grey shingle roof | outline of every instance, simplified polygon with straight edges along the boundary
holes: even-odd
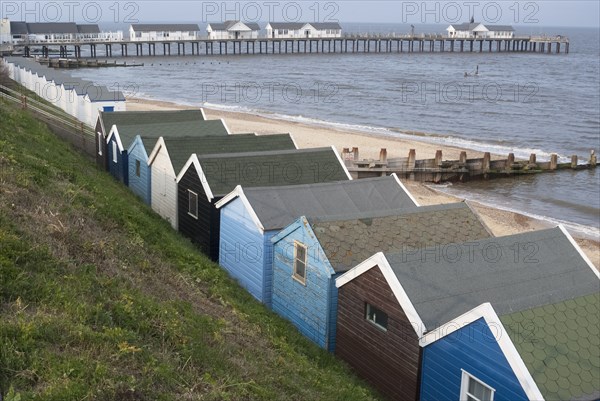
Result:
[[[57,33],[74,34],[78,34],[77,24],[72,22],[68,23],[49,23],[27,23],[27,27],[28,33],[33,34],[52,34]]]
[[[514,31],[514,29],[512,26],[508,25],[485,25],[486,28],[490,31]]]
[[[342,28],[339,23],[335,22],[324,22],[320,23],[309,23],[316,29],[321,30],[326,29],[330,29],[341,30]]]
[[[223,31],[228,30],[236,24],[242,21],[233,20],[229,20],[221,23],[209,23],[209,24],[213,30],[218,30]],[[253,30],[260,30],[259,24],[255,23],[251,23],[241,22],[244,24],[250,29]]]
[[[455,24],[451,24],[452,27],[457,31],[471,31],[481,24],[478,22],[474,23],[467,23]]]
[[[77,27],[79,33],[87,34],[94,33],[100,33],[100,29],[98,25],[96,24],[78,24]]]
[[[235,134],[237,135],[219,136],[193,137],[184,137],[180,138],[170,137],[163,137],[174,169],[177,175],[181,170],[193,152],[200,155],[231,153],[242,153],[252,151],[267,151],[295,149],[294,142],[289,134],[282,134],[258,136],[254,134]]]
[[[312,228],[331,265],[336,272],[346,271],[378,252],[399,252],[445,244],[478,240],[488,238],[490,234],[474,211],[465,203],[449,204],[418,207],[339,216],[308,218]]]
[[[309,216],[316,215],[320,216],[335,215],[342,213],[355,213],[380,210],[389,210],[416,206],[408,194],[401,188],[392,176],[335,182],[276,187],[256,188],[244,188],[244,193],[262,224],[265,230],[282,229],[301,216]]]
[[[474,23],[470,23],[454,24],[450,25],[453,26],[455,30],[460,31],[471,31],[482,23],[476,22]],[[490,31],[514,31],[513,27],[509,25],[492,25],[482,24]]]
[[[182,32],[189,31],[196,32],[201,30],[197,24],[132,24],[133,29],[137,32],[176,32],[180,31]]]
[[[280,29],[297,30],[301,29],[306,23],[288,22],[271,22],[269,23],[273,29]]]
[[[256,23],[246,23],[244,24],[250,28],[250,29],[254,31],[258,31],[260,30],[260,26]]]
[[[198,156],[206,181],[209,185],[214,196],[223,196],[229,193],[238,185],[253,187],[297,185],[321,182],[330,182],[350,179],[333,148],[318,148],[269,152],[258,152],[235,154],[224,154],[205,156]]]
[[[11,21],[10,24],[11,34],[16,35],[24,35],[28,34],[27,23],[23,21]]]
[[[490,302],[500,316],[595,293],[600,290],[599,280],[560,228],[544,230],[502,237],[479,240],[447,247],[430,247],[411,252],[403,252],[385,255],[391,266],[428,330],[446,323],[483,303]]]

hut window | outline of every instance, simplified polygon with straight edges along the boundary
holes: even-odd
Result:
[[[198,219],[198,195],[194,192],[188,189],[189,205],[188,214],[195,218],[196,219]]]
[[[113,162],[116,163],[118,162],[117,153],[117,145],[115,141],[113,141],[112,144]]]
[[[384,312],[370,304],[366,302],[365,313],[365,318],[370,322],[379,328],[387,332],[388,324],[388,315]]]
[[[139,160],[136,160],[136,176],[139,177],[140,177],[141,173],[141,165]]]
[[[294,244],[294,257],[293,274],[293,278],[304,284],[306,283],[306,269],[307,251],[307,247],[303,244],[296,241]]]
[[[460,396],[460,401],[493,401],[494,395],[495,390],[480,380],[476,378],[467,372],[462,369],[462,376]]]
[[[97,133],[98,137],[98,154],[101,155],[102,155],[102,148],[103,138],[102,133],[99,132]]]

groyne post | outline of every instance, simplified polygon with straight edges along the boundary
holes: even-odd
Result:
[[[515,160],[514,153],[509,153],[508,156],[506,163],[506,169],[508,170],[512,169],[512,167],[514,163]]]
[[[551,155],[550,164],[550,170],[556,170],[558,166],[558,158],[557,154],[553,154]]]
[[[490,168],[490,163],[491,157],[490,152],[485,152],[483,158],[482,164],[482,168],[484,173],[489,172]]]
[[[379,160],[383,163],[387,163],[387,149],[385,148],[381,148],[379,156]]]

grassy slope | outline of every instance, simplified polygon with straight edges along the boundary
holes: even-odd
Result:
[[[19,392],[23,400],[372,400],[378,397],[337,360],[299,335],[291,325],[271,313],[227,277],[226,273],[199,253],[130,192],[52,135],[46,127],[0,99],[0,395]]]

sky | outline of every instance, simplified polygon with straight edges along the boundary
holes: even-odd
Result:
[[[188,1],[172,0],[152,1],[108,0],[80,1],[68,0],[46,1],[1,0],[0,5],[0,17],[31,22],[60,22],[69,21],[95,23],[108,22],[121,24],[155,22],[172,22],[181,21],[202,23],[238,19],[250,22],[283,21],[296,22],[302,21],[315,22],[333,21],[344,22],[418,24],[448,24],[466,22],[473,16],[477,22],[535,27],[540,26],[600,27],[600,0],[572,1],[547,0],[535,1],[482,1],[468,0],[446,1],[392,1],[366,0],[324,1],[310,0],[306,1],[268,0],[244,1]]]

